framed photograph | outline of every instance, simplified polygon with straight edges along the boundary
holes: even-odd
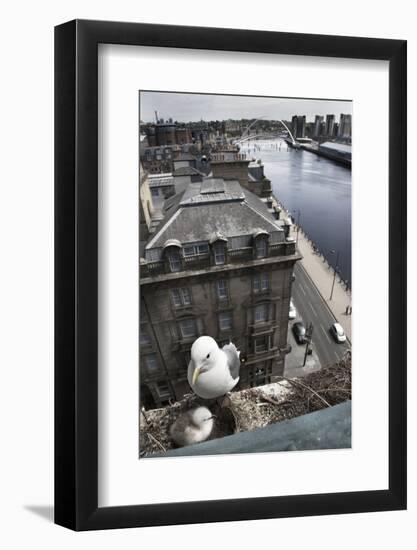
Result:
[[[76,20],[55,28],[55,254],[56,260],[55,401],[55,522],[75,530],[102,529],[406,509],[406,41],[394,40]]]

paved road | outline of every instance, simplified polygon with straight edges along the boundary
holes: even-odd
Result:
[[[350,343],[339,344],[335,342],[329,332],[329,328],[336,321],[313,283],[307,274],[303,266],[297,263],[294,270],[296,278],[293,284],[292,293],[292,298],[297,311],[297,317],[296,321],[301,319],[306,327],[310,321],[314,327],[312,341],[322,366],[333,363],[341,358],[346,350],[350,347]]]

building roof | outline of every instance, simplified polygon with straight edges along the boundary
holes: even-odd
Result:
[[[173,176],[184,176],[199,175],[203,175],[198,170],[190,166],[186,166],[188,167],[181,167],[173,171]]]
[[[244,163],[248,165],[252,162],[252,159],[248,157],[245,153],[239,153],[234,151],[226,150],[224,151],[216,152],[211,154],[210,160],[211,164],[219,164],[240,163]]]
[[[195,156],[192,155],[188,153],[184,153],[182,152],[174,159],[173,160],[174,164],[177,161],[192,161],[196,160]]]
[[[165,186],[169,186],[174,184],[174,180],[172,174],[170,173],[163,173],[159,174],[148,174],[148,181],[149,187],[153,188],[158,187]]]
[[[222,178],[208,178],[200,182],[188,185],[188,186],[181,201],[181,206],[190,206],[207,204],[212,203],[239,201],[243,201],[245,196],[239,182],[235,180],[228,180],[227,182]]]
[[[266,206],[257,196],[245,189],[235,180],[224,180],[220,178],[209,178],[201,182],[190,184],[184,192],[174,196],[164,204],[166,216],[155,233],[147,243],[146,250],[163,247],[167,240],[175,239],[183,243],[207,241],[213,240],[213,235],[218,233],[225,239],[238,236],[251,235],[259,231],[270,234],[281,232],[277,239],[284,241],[284,235],[281,225],[271,214]]]

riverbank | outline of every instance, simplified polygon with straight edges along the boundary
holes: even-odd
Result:
[[[315,251],[313,244],[301,228],[297,231],[297,224],[292,227],[292,237],[297,240],[298,234],[298,248],[303,257],[301,264],[321,295],[323,300],[331,312],[333,316],[343,327],[350,342],[352,338],[351,333],[351,314],[346,312],[348,307],[351,312],[352,302],[351,291],[347,286],[336,273],[336,277],[331,301],[330,298],[335,273],[333,268],[324,257]]]
[[[343,279],[351,281],[351,170],[337,163],[302,150],[287,149],[284,140],[279,151],[279,140],[274,141],[257,142],[255,152],[252,144],[251,154],[262,160],[265,175],[271,182],[272,191],[283,207],[304,229],[315,244],[335,267],[336,256],[329,255],[330,250],[340,251],[338,265]],[[242,147],[242,152],[246,152],[248,148]]]
[[[336,162],[341,165],[351,169],[351,159],[336,151],[331,151],[331,150],[319,147],[315,147],[311,145],[301,144],[300,148],[306,151],[316,155],[320,157],[328,159],[332,161]]]

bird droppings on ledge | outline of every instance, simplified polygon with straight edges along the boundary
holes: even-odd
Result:
[[[308,375],[302,379],[289,379],[283,378],[276,382],[264,386],[233,392],[223,402],[204,400],[192,395],[164,408],[140,412],[140,436],[139,441],[140,457],[147,457],[176,448],[170,434],[170,428],[180,415],[195,407],[206,405],[215,416],[213,428],[208,440],[216,439],[239,432],[250,431],[338,404],[351,398],[351,360],[349,356],[334,365]]]

